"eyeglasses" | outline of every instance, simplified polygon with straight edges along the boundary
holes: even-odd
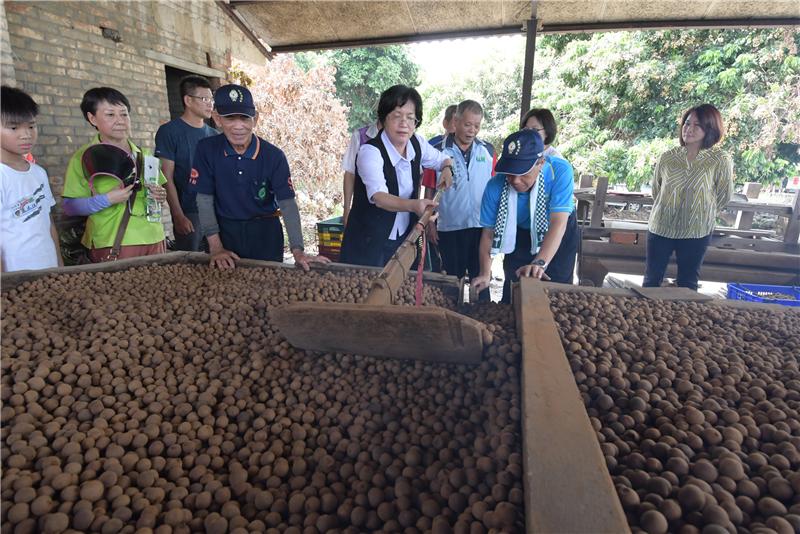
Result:
[[[412,127],[418,126],[420,122],[415,115],[403,115],[400,113],[391,113],[387,118],[391,121],[398,124],[403,123],[412,125]]]
[[[543,128],[541,128],[527,127],[523,129],[529,130],[533,130],[541,133],[547,131]]]
[[[189,95],[185,95],[193,98],[198,99],[207,104],[208,103],[214,103],[214,99],[213,97],[201,96]]]

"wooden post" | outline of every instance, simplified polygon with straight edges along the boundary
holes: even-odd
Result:
[[[581,253],[578,258],[578,276],[580,285],[588,285],[590,282],[593,287],[603,287],[604,280],[609,271],[598,258],[587,258]]]
[[[748,199],[758,199],[761,189],[761,184],[758,182],[748,182],[744,184],[743,192]]]
[[[523,82],[521,100],[521,104],[520,121],[530,109],[530,102],[532,90],[537,29],[538,22],[536,16],[537,3],[533,0],[532,5],[532,17],[527,21],[526,32],[526,42],[525,55],[523,67]]]
[[[800,190],[798,190],[795,195],[791,216],[790,214],[784,237],[784,243],[791,244],[797,244],[800,237]]]
[[[603,215],[608,186],[608,177],[598,177],[593,206],[592,207],[590,226],[592,228],[602,228]]]
[[[736,216],[735,229],[751,229],[755,212],[751,211],[738,211]],[[744,187],[744,193],[748,199],[757,199],[760,193],[761,188],[761,184],[756,182],[747,182]]]
[[[585,225],[588,217],[589,209],[589,201],[579,199],[577,202],[576,214],[579,224]],[[592,187],[594,176],[590,174],[582,174],[579,178],[579,188],[582,189]]]
[[[514,302],[518,333],[522,341],[522,414],[524,485],[526,532],[613,533],[625,534],[630,531],[596,435],[589,418],[563,347],[542,282],[531,278],[522,278],[514,294]]]

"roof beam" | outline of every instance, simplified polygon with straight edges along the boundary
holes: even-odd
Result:
[[[275,55],[261,40],[255,33],[243,15],[237,11],[235,7],[229,1],[223,0],[216,0],[216,4],[228,15],[235,24],[260,52],[268,59],[273,59]]]
[[[286,53],[315,50],[378,46],[393,44],[403,44],[413,42],[464,38],[514,34],[523,34],[524,30],[521,25],[509,26],[440,32],[421,34],[411,34],[360,39],[297,44],[271,47],[272,53]]]
[[[781,27],[800,26],[800,18],[772,18],[752,19],[705,19],[683,20],[641,20],[593,23],[557,24],[544,24],[538,33],[571,33],[628,30],[632,31],[641,30],[653,30],[683,28],[692,29],[708,29],[762,27]]]
[[[786,27],[800,26],[800,18],[785,18],[672,20],[644,20],[565,24],[542,24],[538,29],[537,34],[560,33],[573,33],[611,31],[657,30],[682,28],[691,29],[700,29]],[[271,54],[317,50],[377,46],[425,41],[517,34],[525,34],[525,28],[520,25],[504,26],[419,34],[409,34],[345,40],[271,46]]]

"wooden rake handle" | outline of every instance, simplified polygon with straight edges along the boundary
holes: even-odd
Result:
[[[373,281],[366,299],[363,303],[379,305],[392,304],[396,293],[409,273],[417,254],[416,241],[425,229],[434,212],[433,206],[428,206],[403,242],[395,252],[377,278]],[[438,204],[443,190],[439,188],[434,196],[433,201]]]

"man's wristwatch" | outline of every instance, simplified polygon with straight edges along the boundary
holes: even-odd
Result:
[[[545,269],[547,265],[546,261],[542,259],[536,259],[531,262],[531,265],[534,265],[539,266],[543,269]]]

